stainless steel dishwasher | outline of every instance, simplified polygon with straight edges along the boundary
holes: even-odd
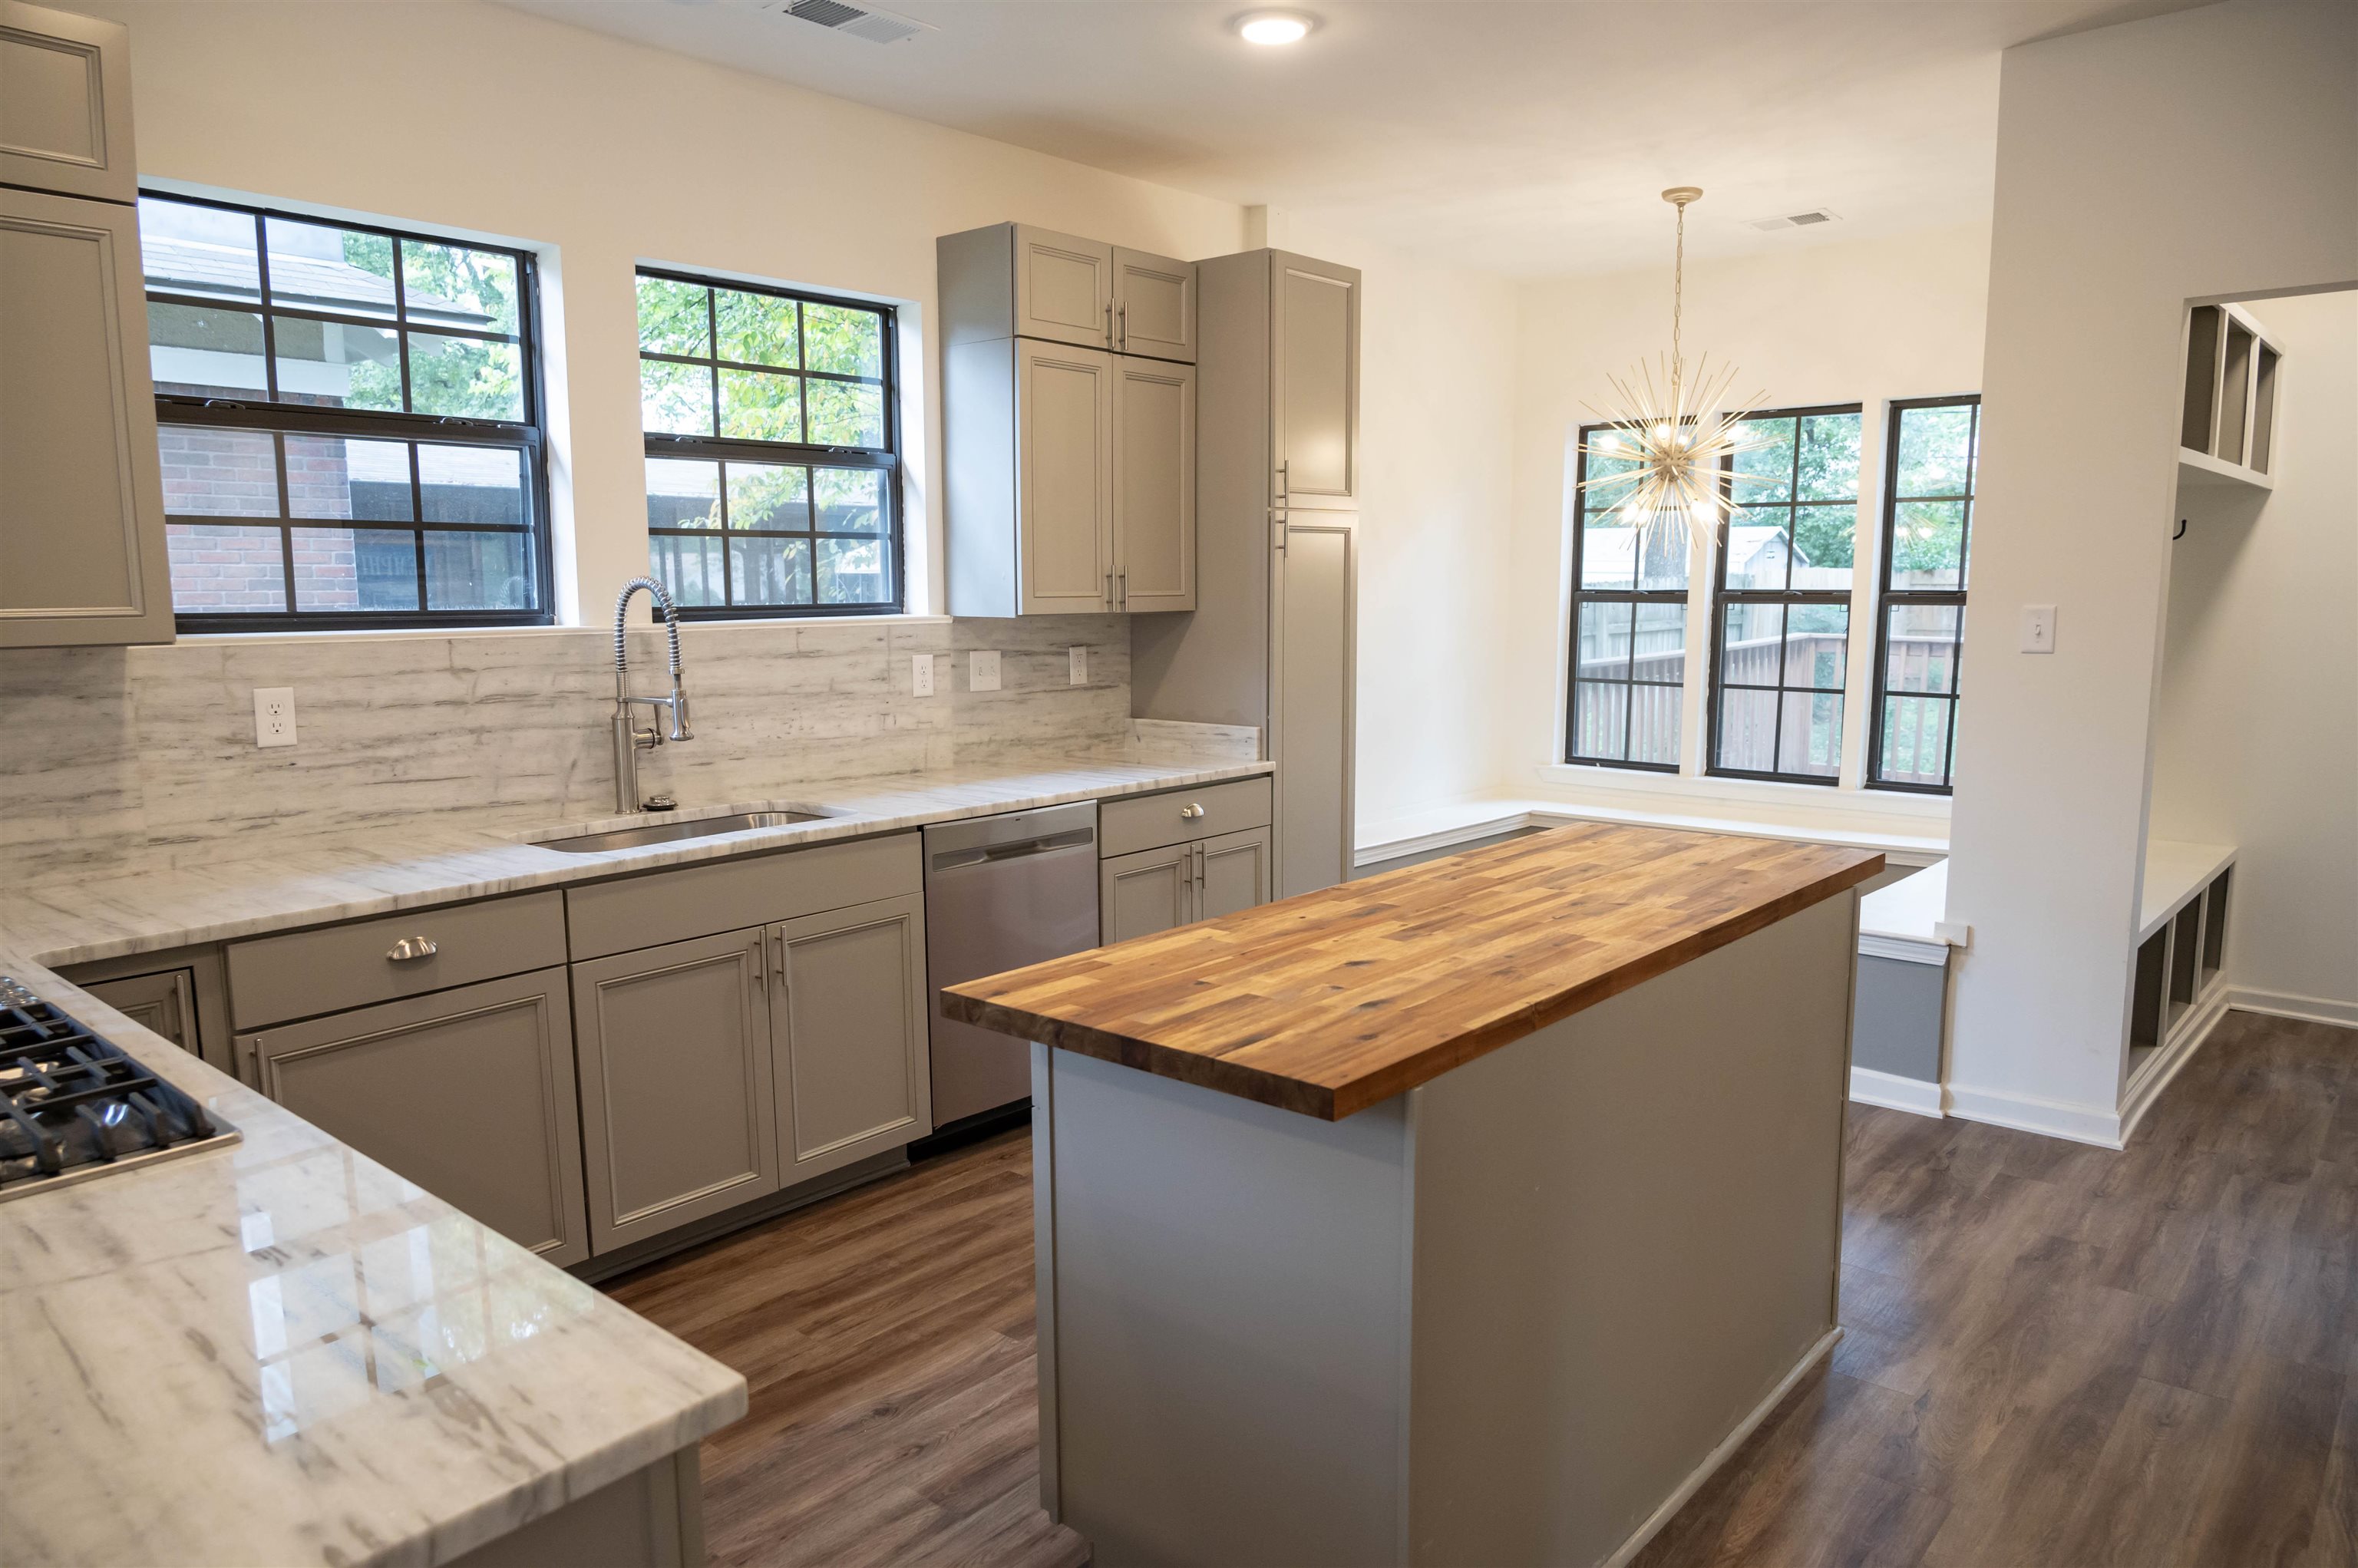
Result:
[[[1029,1098],[1029,1048],[1023,1042],[944,1017],[939,996],[941,987],[1087,949],[1099,944],[1097,803],[1086,802],[936,825],[924,829],[933,1117],[938,1130]]]

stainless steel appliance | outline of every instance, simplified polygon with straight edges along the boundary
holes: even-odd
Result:
[[[925,828],[926,946],[931,1011],[931,1068],[934,1121],[939,1130],[1029,1098],[1029,1050],[1021,1041],[943,1017],[940,988],[1081,951],[1099,945],[1097,804],[1086,802],[936,825]]]
[[[13,1198],[238,1140],[237,1130],[210,1115],[187,1093],[153,1074],[110,1042],[10,978],[0,975],[0,1199]]]

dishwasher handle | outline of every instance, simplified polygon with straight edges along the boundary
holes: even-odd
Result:
[[[1001,862],[1059,850],[1091,847],[1095,839],[1094,828],[1084,827],[1011,842],[942,851],[932,856],[929,870],[936,873],[982,864]]]

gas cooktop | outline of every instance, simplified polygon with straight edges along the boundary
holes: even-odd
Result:
[[[115,1045],[9,977],[0,975],[0,1199],[14,1198],[237,1141],[237,1130],[210,1115],[189,1094],[157,1076]]]

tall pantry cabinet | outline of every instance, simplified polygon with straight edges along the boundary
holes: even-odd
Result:
[[[1131,622],[1132,713],[1141,718],[1260,726],[1274,772],[1272,897],[1293,896],[1348,880],[1353,849],[1356,544],[1359,492],[1358,373],[1361,279],[1357,270],[1275,250],[1257,250],[1196,263],[1201,332],[1196,365],[1199,418],[1197,476],[1198,604],[1192,614],[1143,617]]]
[[[0,646],[171,642],[174,633],[137,218],[126,27],[15,0],[0,0]]]

